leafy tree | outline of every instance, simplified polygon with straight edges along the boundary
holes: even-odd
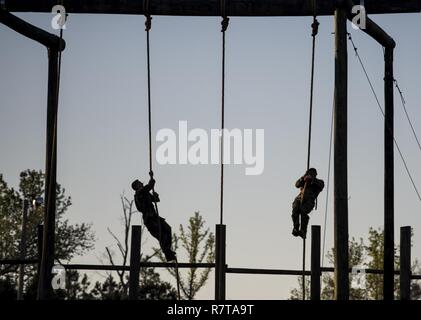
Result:
[[[361,267],[371,269],[383,269],[383,258],[384,240],[383,231],[380,229],[369,228],[368,245],[365,245],[363,239],[356,241],[353,237],[349,244],[349,264],[350,268],[355,267]],[[350,273],[350,300],[363,300],[367,299],[374,300],[378,300],[383,299],[383,275],[373,274],[367,274],[365,277],[365,287],[356,287],[352,285],[354,279],[354,275]],[[323,288],[321,294],[323,300],[334,300],[334,279],[332,273],[324,273],[322,277]],[[411,298],[415,300],[421,298],[421,287],[420,283],[416,281],[411,281]],[[290,299],[294,300],[302,298],[302,287],[301,278],[299,278],[299,288],[292,289]],[[399,277],[395,277],[395,297],[399,299]],[[334,248],[326,256],[330,264],[334,264]],[[397,248],[395,248],[395,269],[399,269],[399,257]],[[310,298],[310,280],[306,279],[306,297]],[[414,273],[420,271],[418,260],[415,260],[412,269]]]
[[[116,282],[111,274],[108,274],[108,275],[106,279],[103,283],[97,282],[96,282],[94,287],[92,291],[93,296],[97,299],[100,300],[121,300],[126,298],[127,297],[123,296],[123,292],[124,292],[120,283]]]
[[[186,251],[189,264],[190,263],[213,263],[215,258],[215,253],[214,249],[215,241],[214,234],[210,232],[209,228],[205,229],[205,221],[199,212],[195,212],[193,216],[189,219],[188,231],[186,232],[184,227],[180,224],[180,237],[173,233],[173,247],[176,252],[181,241],[181,247]],[[182,277],[181,272],[179,272],[180,275],[179,280],[180,290],[184,298],[189,300],[193,300],[198,291],[203,287],[208,279],[211,269],[212,268],[206,268],[201,271],[197,268],[190,268],[185,278]],[[157,253],[161,261],[166,261],[160,249],[155,249],[155,253]],[[177,280],[177,274],[175,269],[168,268],[169,273]]]
[[[66,290],[62,290],[65,298],[69,300],[92,300],[95,298],[90,288],[91,284],[87,275],[88,274],[83,274],[80,280],[80,275],[78,271],[74,270],[66,271]]]
[[[140,278],[141,276],[140,283],[139,294],[138,299],[145,300],[176,300],[177,296],[176,290],[173,287],[169,282],[162,281],[160,278],[160,274],[154,271],[154,268],[141,268]]]
[[[20,242],[22,231],[23,205],[24,199],[29,201],[32,205],[32,200],[36,199],[44,195],[44,184],[45,177],[42,172],[28,169],[20,173],[20,181],[18,191],[8,185],[0,173],[0,259],[11,259],[20,257]],[[93,248],[94,244],[94,234],[91,229],[91,225],[86,223],[76,224],[71,224],[66,217],[66,213],[72,203],[70,197],[66,195],[65,190],[60,184],[57,184],[56,192],[57,196],[56,205],[57,209],[56,218],[56,258],[63,261],[70,261],[73,257],[82,255]],[[38,254],[37,249],[37,226],[43,223],[44,209],[42,206],[37,206],[33,205],[29,208],[27,228],[27,236],[26,257],[31,258],[37,258]],[[0,280],[16,278],[17,266],[0,266]],[[36,273],[36,266],[26,266],[25,284],[28,288],[32,287],[35,281],[34,277]],[[15,286],[14,280],[10,283]]]

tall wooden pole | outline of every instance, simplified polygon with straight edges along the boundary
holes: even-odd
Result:
[[[321,284],[321,267],[320,263],[321,259],[321,228],[318,224],[317,226],[312,226],[311,233],[311,300],[320,300]]]
[[[395,254],[394,249],[394,92],[393,59],[394,47],[385,47],[385,76],[384,80],[385,102],[384,146],[384,281],[383,292],[384,300],[394,300],[394,258]]]
[[[135,225],[137,226],[132,226],[131,240],[130,263],[129,286],[129,300],[137,300],[138,298],[139,283],[140,269],[140,263],[141,241],[141,226]]]
[[[215,255],[215,300],[225,300],[225,293],[226,271],[226,226],[222,224],[218,224],[216,227],[216,232]]]
[[[37,275],[38,281],[40,278],[41,263],[42,257],[43,239],[43,225],[41,224],[40,223],[37,227],[37,252],[38,258],[37,271]]]
[[[334,223],[335,273],[335,299],[340,300],[348,300],[349,296],[348,253],[348,211],[347,166],[347,61],[347,15],[345,7],[340,6],[335,11],[335,78],[334,101]]]
[[[411,300],[410,294],[411,274],[411,229],[410,225],[405,227],[401,227],[400,232],[401,230],[400,237],[400,300]]]
[[[48,49],[48,56],[49,60],[48,69],[48,89],[47,112],[46,149],[45,187],[45,208],[44,223],[43,246],[38,289],[38,299],[47,299],[51,296],[52,284],[51,286],[52,276],[52,269],[54,265],[55,249],[55,233],[56,211],[56,187],[57,151],[57,123],[58,101],[58,50]]]

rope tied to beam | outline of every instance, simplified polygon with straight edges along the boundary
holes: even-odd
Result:
[[[225,32],[227,29],[229,25],[229,18],[227,17],[223,17],[223,21],[222,19],[221,24],[222,27],[221,32]]]
[[[143,3],[143,7],[144,15],[146,19],[145,22],[145,31],[148,32],[151,30],[152,22],[152,18],[150,14],[150,4],[149,0],[144,0]]]
[[[151,30],[152,22],[152,17],[148,15],[147,17],[146,15],[145,26],[145,31],[149,32]]]

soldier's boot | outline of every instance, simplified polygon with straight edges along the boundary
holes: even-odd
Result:
[[[169,238],[165,236],[164,235],[163,240],[161,243],[161,248],[164,254],[167,261],[168,262],[176,260],[176,253],[172,250],[171,246],[171,242]]]
[[[309,216],[306,214],[302,214],[301,217],[301,228],[299,232],[299,236],[303,238],[304,239],[306,238],[308,222],[309,222]]]
[[[164,251],[165,259],[166,257],[167,262],[174,261],[176,260],[176,253],[173,251],[168,249]]]

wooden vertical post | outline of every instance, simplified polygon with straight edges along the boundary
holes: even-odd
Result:
[[[226,267],[226,225],[218,224],[216,227],[216,236],[215,259],[216,257],[215,266],[215,300],[225,300]]]
[[[40,223],[37,227],[37,251],[38,257],[37,272],[38,280],[40,277],[40,271],[42,256],[43,238],[43,225],[41,224]]]
[[[410,290],[411,284],[411,227],[407,226],[401,227],[400,232],[400,300],[411,300],[411,294]]]
[[[321,250],[321,227],[317,225],[318,226],[312,226],[311,233],[311,300],[320,300],[321,284],[321,268],[320,264],[321,258],[320,260]]]
[[[52,269],[54,264],[55,240],[56,204],[56,179],[57,157],[57,124],[58,102],[58,51],[53,49],[49,48],[48,53],[49,60],[48,73],[48,90],[47,113],[46,148],[45,188],[45,206],[44,223],[43,246],[38,289],[38,299],[49,299],[52,288],[51,284],[52,276]]]
[[[348,212],[347,165],[347,75],[347,14],[344,6],[338,6],[335,11],[335,78],[334,101],[334,236],[335,258],[335,299],[340,300],[348,300],[349,296],[348,251]]]
[[[129,300],[137,300],[138,298],[139,285],[140,275],[140,263],[141,241],[141,226],[135,225],[137,226],[132,226],[131,242],[130,259],[130,263],[129,286]]]
[[[394,92],[393,59],[394,47],[385,47],[385,74],[384,83],[385,105],[384,143],[384,279],[383,294],[384,300],[394,300],[394,258],[395,254],[394,247]]]

